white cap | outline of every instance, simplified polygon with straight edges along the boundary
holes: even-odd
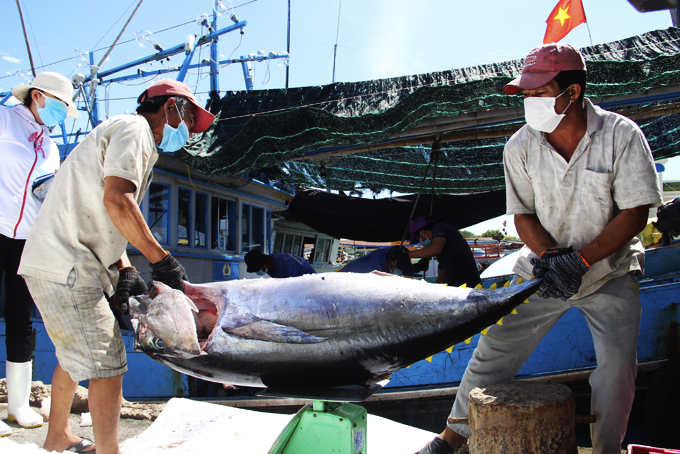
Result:
[[[52,72],[44,72],[37,75],[29,85],[21,85],[15,86],[12,90],[12,95],[23,103],[26,103],[26,97],[30,89],[34,88],[47,93],[57,98],[67,104],[68,108],[68,117],[77,118],[81,116],[72,100],[73,92],[73,85],[67,78],[60,74]]]

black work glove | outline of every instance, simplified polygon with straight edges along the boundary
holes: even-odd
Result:
[[[184,269],[180,263],[169,253],[165,258],[158,262],[150,264],[152,269],[151,276],[152,280],[159,281],[169,286],[174,289],[184,291],[184,280],[188,280]]]
[[[403,246],[392,246],[388,251],[386,258],[391,260],[395,264],[401,260],[408,260],[409,256],[408,249]]]
[[[115,304],[121,311],[125,315],[129,315],[129,297],[144,294],[147,290],[147,286],[134,267],[127,267],[119,270],[119,277],[114,297]]]
[[[543,278],[547,272],[550,266],[550,261],[546,259],[548,259],[562,255],[565,255],[573,252],[574,251],[573,247],[569,246],[570,247],[555,247],[546,249],[538,258],[544,260],[535,264],[531,260],[531,264],[535,266],[532,271],[533,276],[537,278]]]
[[[543,298],[559,298],[565,301],[570,298],[578,292],[582,281],[582,276],[591,268],[586,262],[578,251],[574,251],[567,254],[554,256],[547,258],[531,259],[530,262],[534,266],[535,276],[539,277],[536,273],[536,267],[543,273],[543,280],[540,285],[538,294]]]
[[[430,259],[428,258],[423,258],[421,259],[413,265],[419,271],[424,272],[428,270],[429,269]]]

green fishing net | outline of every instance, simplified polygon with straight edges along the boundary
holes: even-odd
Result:
[[[504,95],[503,86],[521,72],[522,60],[505,62],[419,75],[352,83],[338,83],[316,87],[227,93],[215,107],[218,119],[208,131],[192,140],[177,156],[195,169],[210,175],[241,175],[266,168],[287,183],[341,190],[364,188],[377,192],[383,189],[401,192],[418,192],[427,168],[430,179],[436,168],[435,193],[471,193],[504,188],[502,153],[507,137],[442,143],[436,167],[431,160],[431,146],[389,147],[390,139],[427,119],[522,106],[521,97]],[[581,48],[588,65],[587,96],[595,100],[609,100],[680,82],[680,29],[668,28],[614,42]],[[680,113],[638,120],[657,159],[680,155]],[[680,88],[656,99],[644,95],[626,105],[614,105],[615,109],[638,108],[678,101]],[[336,157],[324,156],[330,151],[383,143],[387,148]],[[432,180],[425,182],[424,191],[432,192]],[[314,159],[299,161],[290,160],[304,155]],[[519,125],[522,119],[509,122]]]

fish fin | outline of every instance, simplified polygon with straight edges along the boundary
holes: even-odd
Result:
[[[479,285],[478,283],[475,287],[475,289],[483,289],[483,287],[481,283]]]
[[[472,337],[469,338],[464,341],[464,342],[469,345],[471,343]]]
[[[446,349],[445,351],[449,353],[452,353],[452,351],[455,345],[453,346],[452,346]]]
[[[268,387],[258,392],[256,396],[294,398],[308,400],[315,400],[343,402],[363,402],[376,392],[384,387],[389,380],[369,385],[353,385],[333,387],[295,387],[291,388],[275,387]]]
[[[327,338],[320,338],[293,327],[286,326],[263,320],[259,320],[252,323],[239,326],[231,329],[223,328],[228,334],[249,339],[282,343],[305,344],[318,343],[327,340]]]
[[[199,310],[196,305],[190,298],[185,295],[182,296],[184,296],[186,300],[188,305],[193,312],[198,313],[199,313]]]
[[[491,290],[495,290],[497,287],[497,283],[495,282],[488,288]]]

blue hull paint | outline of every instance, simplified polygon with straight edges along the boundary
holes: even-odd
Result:
[[[642,315],[637,354],[639,363],[656,360],[679,354],[680,325],[680,274],[674,271],[670,273],[666,270],[680,268],[680,241],[670,246],[648,250],[646,254],[646,276],[641,278],[641,297]],[[578,309],[574,308],[567,312],[545,337],[518,373],[519,378],[558,374],[570,371],[587,369],[596,367],[596,358],[591,336],[586,321]],[[470,344],[460,344],[453,347],[452,353],[442,352],[434,356],[431,362],[421,361],[392,375],[388,388],[455,384],[459,383],[481,335],[474,336]],[[485,282],[486,288],[493,282]]]
[[[646,275],[641,281],[642,319],[638,346],[638,359],[641,363],[679,354],[680,342],[680,273],[666,271],[680,268],[680,241],[670,246],[649,250],[646,255]],[[519,372],[518,377],[526,377],[557,374],[569,371],[589,369],[595,367],[595,354],[587,324],[577,308],[568,311],[543,340]],[[188,377],[154,361],[142,353],[134,352],[132,334],[124,332],[129,371],[123,380],[123,394],[126,399],[162,398],[189,395]],[[469,344],[455,345],[451,353],[442,352],[434,356],[431,362],[421,361],[392,375],[388,388],[452,385],[459,383],[480,337],[478,333]],[[57,361],[52,344],[41,320],[36,319],[33,324],[36,331],[36,346],[33,379],[49,384]],[[6,359],[4,321],[0,318],[0,363]]]
[[[132,332],[122,334],[126,349],[129,372],[124,376],[123,385],[123,397],[129,399],[189,396],[188,377],[154,361],[144,354],[133,351],[133,339]],[[33,381],[41,381],[47,384],[51,383],[54,370],[58,363],[53,345],[41,319],[33,319],[33,326],[36,337],[36,343],[33,376]],[[4,320],[0,319],[0,362],[4,363],[6,359],[5,336],[5,325]],[[87,387],[88,381],[83,381],[79,385]],[[3,378],[4,376],[4,367],[0,368]]]

